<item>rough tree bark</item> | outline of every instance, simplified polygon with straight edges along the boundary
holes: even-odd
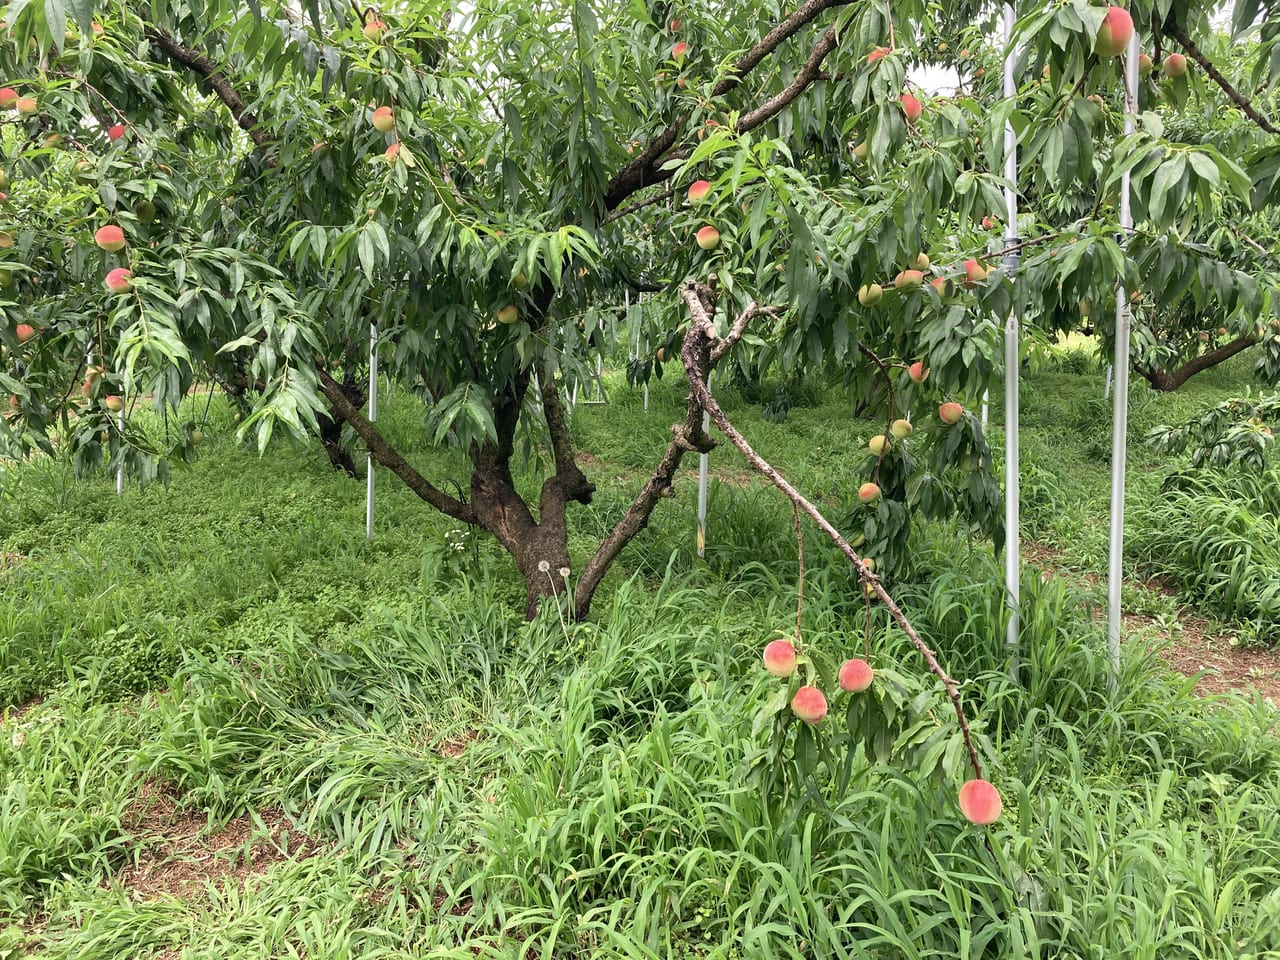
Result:
[[[1167,371],[1154,368],[1135,366],[1135,370],[1155,389],[1162,392],[1174,392],[1191,377],[1198,373],[1210,368],[1255,345],[1258,341],[1252,337],[1240,337],[1211,351],[1199,355],[1172,371]]]

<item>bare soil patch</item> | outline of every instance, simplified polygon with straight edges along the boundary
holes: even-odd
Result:
[[[238,816],[213,832],[208,832],[208,818],[204,813],[179,809],[177,794],[166,784],[149,781],[144,785],[124,822],[135,842],[134,862],[122,869],[113,880],[104,880],[104,886],[121,885],[137,899],[154,899],[165,896],[193,899],[201,897],[208,884],[226,879],[242,886],[249,878],[284,860],[299,861],[321,852],[321,844],[294,829],[288,817],[276,807],[260,811],[256,817]]]
[[[1177,626],[1172,631],[1153,618],[1134,614],[1124,614],[1125,635],[1145,633],[1162,641],[1160,656],[1176,671],[1188,677],[1197,677],[1196,691],[1203,695],[1237,692],[1248,694],[1258,693],[1280,709],[1280,650],[1241,646],[1224,626],[1179,604]],[[1041,568],[1044,576],[1066,576],[1096,587],[1101,581],[1096,575],[1065,571],[1056,562],[1058,553],[1045,544],[1029,542],[1022,545],[1022,559]],[[1132,582],[1149,590],[1173,597],[1177,592],[1168,581],[1158,576]]]

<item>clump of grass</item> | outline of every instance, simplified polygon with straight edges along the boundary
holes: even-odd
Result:
[[[1280,583],[1275,574],[1280,568],[1280,470],[1261,471],[1191,470],[1172,474],[1148,509],[1148,521],[1138,525],[1133,550],[1136,556],[1152,568],[1173,578],[1198,605],[1203,605],[1242,622],[1259,642],[1280,643]]]

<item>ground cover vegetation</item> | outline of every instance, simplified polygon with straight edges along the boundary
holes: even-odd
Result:
[[[331,470],[320,447],[274,444],[266,458],[234,441],[234,406],[215,399],[199,459],[172,482],[116,495],[109,476],[74,480],[70,464],[38,461],[5,471],[5,624],[26,624],[6,648],[2,880],[9,948],[49,956],[641,956],[962,955],[1146,955],[1147,944],[1193,956],[1265,956],[1280,945],[1274,839],[1280,753],[1270,706],[1242,696],[1206,701],[1135,637],[1112,687],[1088,571],[1101,561],[1091,534],[1105,516],[1105,466],[1085,428],[1042,446],[1040,411],[1086,423],[1103,373],[1060,374],[1053,359],[1028,382],[1030,466],[1054,481],[1038,530],[1081,575],[1027,572],[1022,683],[1009,680],[998,561],[960,525],[936,520],[918,529],[912,565],[895,591],[912,620],[963,684],[967,713],[1005,807],[993,828],[967,825],[954,794],[964,763],[939,687],[920,678],[914,652],[877,611],[868,642],[864,605],[847,564],[806,525],[805,645],[835,658],[866,657],[876,672],[868,691],[833,695],[828,723],[843,729],[850,702],[885,733],[801,772],[768,762],[777,732],[761,715],[779,685],[759,662],[766,640],[794,639],[797,555],[790,514],[732,450],[715,451],[706,561],[693,549],[694,473],[686,467],[673,505],[633,544],[593,619],[577,625],[549,610],[525,623],[522,585],[491,540],[422,515],[408,490],[387,490],[374,543],[365,542],[360,488]],[[862,462],[847,455],[881,427],[854,416],[846,391],[821,391],[779,424],[728,389],[726,407],[823,504],[855,511]],[[573,410],[574,431],[593,447],[603,510],[622,509],[644,473],[635,448],[684,402],[675,384],[654,385],[649,414],[618,374],[607,375],[611,404]],[[1134,517],[1142,517],[1180,463],[1135,440]],[[384,429],[406,448],[432,457],[417,399],[400,393],[388,405]],[[1137,403],[1154,421],[1231,396],[1239,364],[1186,396]]]
[[[1243,644],[1275,641],[1275,419],[1280,350],[1273,261],[1275,16],[1246,1],[1216,34],[1209,5],[1028,5],[1017,13],[1016,98],[1003,95],[995,11],[975,4],[569,5],[403,3],[378,11],[333,2],[132,4],[8,0],[0,35],[0,307],[1,465],[1,704],[0,902],[12,921],[0,949],[56,956],[1265,956],[1278,949],[1275,710],[1259,697],[1205,702],[1138,637],[1109,663],[1095,623],[1109,447],[1098,354],[1052,346],[1077,328],[1111,351],[1119,317],[1133,322],[1135,479],[1128,601],[1174,619],[1191,603]],[[996,387],[1001,327],[1012,310],[1026,323],[1028,532],[1055,562],[1026,572],[1020,646],[1005,646],[1000,432],[978,415],[979,396]],[[702,453],[716,462],[706,539],[692,540],[689,469]],[[357,486],[366,453],[383,478],[378,537],[365,541]],[[1003,225],[1005,129],[1019,141],[1021,217]],[[926,96],[907,71],[928,63],[958,70],[956,96]],[[1145,59],[1126,96],[1120,56],[1135,36]],[[372,418],[372,338],[391,394]],[[596,370],[611,402],[579,407]]]

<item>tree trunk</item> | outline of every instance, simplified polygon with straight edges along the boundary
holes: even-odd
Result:
[[[333,468],[344,472],[354,479],[360,478],[353,458],[350,453],[341,443],[341,437],[344,421],[336,408],[331,405],[327,419],[323,418],[319,420],[319,434],[321,442]],[[344,369],[344,376],[340,388],[352,406],[359,408],[366,404],[367,392],[358,381],[350,364]]]
[[[1211,351],[1197,356],[1173,371],[1167,371],[1150,368],[1135,367],[1136,372],[1149,382],[1153,389],[1163,392],[1173,392],[1194,375],[1219,364],[1257,343],[1254,337],[1240,337]]]

